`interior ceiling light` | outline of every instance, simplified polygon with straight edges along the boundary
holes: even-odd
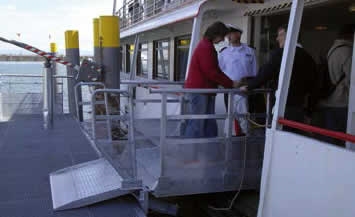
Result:
[[[315,30],[320,31],[324,31],[328,29],[328,27],[326,26],[315,26]]]
[[[351,12],[355,12],[355,3],[351,4],[349,7],[349,11]]]

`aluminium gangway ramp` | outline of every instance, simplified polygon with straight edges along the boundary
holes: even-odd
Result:
[[[105,201],[92,205],[66,211],[57,212],[53,210],[50,183],[48,176],[49,173],[73,165],[93,160],[97,162],[101,161],[93,150],[88,141],[82,133],[78,124],[71,116],[65,115],[55,115],[54,122],[54,128],[51,130],[44,130],[42,115],[38,114],[14,114],[8,122],[0,122],[0,170],[1,174],[0,185],[0,216],[22,217],[26,216],[47,217],[70,217],[74,216],[79,217],[89,216],[93,217],[136,216],[146,216],[140,208],[136,200],[130,196],[126,196]],[[73,192],[69,185],[64,188],[67,193],[68,198]],[[111,180],[120,180],[111,170]],[[120,183],[109,183],[108,178],[104,183],[118,187]],[[108,171],[113,169],[108,167],[103,169]]]
[[[57,210],[61,210],[81,207],[112,198],[131,193],[131,190],[121,190],[122,178],[105,158],[98,159],[59,170],[50,174],[50,181],[52,192],[53,209]]]

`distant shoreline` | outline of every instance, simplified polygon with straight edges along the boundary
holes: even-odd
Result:
[[[40,56],[28,55],[18,56],[20,55],[0,55],[0,62],[43,62],[44,60],[44,58]],[[94,58],[91,56],[83,56],[79,58],[81,59],[86,58]],[[59,55],[60,58],[64,59],[64,57],[63,55]]]

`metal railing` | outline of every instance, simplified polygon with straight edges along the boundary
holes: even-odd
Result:
[[[113,120],[124,121],[128,122],[128,141],[126,149],[128,152],[130,160],[129,164],[131,170],[129,174],[132,174],[124,179],[127,186],[133,187],[140,183],[137,179],[136,149],[135,143],[134,132],[134,121],[133,104],[132,97],[129,95],[128,91],[116,89],[98,89],[93,92],[91,97],[92,103],[92,137],[95,142],[97,138],[96,133],[96,123],[99,116],[96,113],[96,99],[98,95],[104,95],[105,109],[105,115],[100,116],[99,120],[106,120],[107,126],[107,133],[110,140],[109,142],[112,142],[112,138],[111,131],[112,133],[111,121]],[[108,94],[113,94],[119,97],[128,97],[129,112],[126,114],[111,115],[109,107],[108,98]],[[115,165],[117,165],[117,163],[104,148],[103,149],[102,144],[97,147],[104,156]],[[115,167],[118,168],[119,166]]]
[[[237,94],[241,95],[256,94],[266,94],[266,114],[262,117],[266,119],[266,127],[271,115],[270,102],[269,104],[271,90],[257,90],[245,93],[235,89],[186,89],[174,87],[183,84],[183,82],[155,81],[148,81],[144,82],[136,81],[121,81],[121,84],[129,86],[127,90],[114,89],[97,89],[92,92],[91,99],[91,126],[92,130],[91,135],[93,141],[96,149],[111,162],[117,170],[124,174],[123,178],[127,185],[132,187],[139,185],[139,181],[137,177],[136,152],[137,147],[143,142],[150,141],[154,143],[156,134],[159,138],[160,162],[160,176],[164,178],[164,172],[167,166],[165,149],[171,145],[202,144],[211,142],[225,144],[224,160],[226,165],[231,159],[230,153],[233,142],[241,142],[240,137],[232,137],[232,125],[233,119],[240,117],[249,118],[249,114],[236,114],[234,111],[233,95]],[[223,93],[228,94],[229,105],[227,114],[205,114],[201,115],[173,114],[168,114],[168,104],[172,103],[173,107],[181,105],[180,111],[183,111],[183,104],[187,102],[183,95],[187,93],[214,94]],[[226,120],[228,129],[225,135],[213,138],[186,138],[180,135],[176,137],[167,129],[173,125],[168,126],[168,122],[172,120],[175,130],[175,124],[188,119],[207,119]],[[135,118],[135,112],[142,107],[136,105],[139,103],[159,103],[161,107],[161,111],[153,110],[158,114],[156,120],[160,121],[160,130],[150,129],[146,129],[145,125],[139,126],[142,122],[141,121],[150,120],[150,117]],[[112,139],[112,120],[118,121],[118,126],[126,126],[126,134],[119,139],[116,143]],[[122,111],[118,103],[119,113],[112,113],[109,100],[113,97],[119,97],[119,102],[123,103],[123,98],[127,98],[126,104],[128,107],[128,111]],[[141,87],[149,88],[149,92],[161,98],[150,99],[145,97],[138,100],[134,94],[134,88]],[[75,87],[76,99],[78,93],[77,89],[83,85],[104,87],[103,83],[95,82],[80,82]],[[99,104],[105,104],[105,113],[101,114],[97,114],[98,96],[103,97],[104,101],[99,101]],[[100,140],[97,130],[98,129],[107,131],[108,140]],[[153,134],[141,134],[141,129],[146,130],[154,130]],[[75,100],[77,106],[82,106],[86,103]],[[98,121],[104,121],[106,127],[99,125]]]
[[[295,129],[299,130],[304,132],[313,133],[335,139],[342,140],[340,141],[355,143],[355,135],[353,135],[337,131],[325,129],[323,128],[317,127],[307,124],[301,123],[296,121],[288,120],[283,118],[279,118],[278,121],[279,124]]]
[[[6,112],[5,116],[10,116],[6,118],[9,118],[15,113],[24,114],[38,114],[43,112],[43,86],[46,82],[43,81],[44,77],[43,75],[33,74],[10,74],[2,73],[0,76],[1,80],[0,85],[0,92],[2,95],[1,109],[3,113],[2,115],[3,117]],[[52,88],[56,89],[54,90],[56,100],[55,104],[56,112],[61,114],[63,111],[63,93],[64,88],[63,88],[65,76],[54,76],[53,79],[56,86]]]
[[[120,17],[120,28],[123,29],[127,28],[137,23],[155,16],[193,2],[200,1],[198,0],[130,0],[120,8],[115,14]]]
[[[83,111],[83,106],[86,105],[91,105],[91,102],[84,102],[83,100],[83,96],[79,97],[79,92],[82,93],[78,90],[83,86],[94,87],[100,87],[104,89],[106,88],[105,84],[101,82],[78,82],[74,87],[74,92],[76,111],[77,118],[80,122],[80,111]],[[81,101],[79,100],[80,98],[81,100]],[[101,104],[103,104],[102,102]]]
[[[92,129],[93,129],[92,133],[92,137],[95,141],[96,139],[96,123],[97,119],[96,108],[97,103],[96,100],[98,94],[103,93],[104,97],[105,113],[105,115],[101,116],[100,119],[102,120],[106,120],[107,124],[107,133],[109,141],[112,141],[112,134],[111,136],[112,129],[111,124],[111,120],[115,119],[117,120],[121,120],[121,116],[119,115],[115,117],[110,114],[110,111],[108,103],[108,98],[107,93],[124,94],[129,94],[125,91],[116,89],[96,89],[92,94],[91,101],[92,99]]]
[[[199,144],[215,142],[226,143],[225,156],[225,162],[229,161],[228,157],[230,152],[230,146],[232,143],[232,121],[236,118],[242,116],[233,112],[234,110],[234,100],[233,95],[245,95],[243,96],[254,94],[266,94],[266,110],[265,119],[266,117],[265,125],[267,128],[271,115],[270,102],[270,98],[271,90],[257,90],[251,91],[247,93],[236,89],[151,89],[150,92],[155,93],[161,94],[162,103],[161,104],[161,111],[160,134],[160,156],[162,156],[160,159],[160,169],[161,173],[160,176],[164,177],[165,166],[164,157],[166,152],[165,149],[168,144]],[[227,114],[209,114],[169,115],[167,113],[167,96],[170,94],[218,94],[223,93],[228,94],[228,105]],[[167,122],[170,120],[188,120],[191,119],[210,119],[221,120],[225,119],[227,123],[227,131],[224,137],[207,138],[186,138],[182,137],[176,138],[170,138],[167,134]],[[249,115],[241,115],[247,117]]]

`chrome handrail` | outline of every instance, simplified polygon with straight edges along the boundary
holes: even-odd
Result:
[[[0,74],[0,77],[35,77],[42,78],[43,76],[43,75],[27,74],[2,74],[4,73]]]
[[[187,88],[176,88],[174,89],[171,88],[167,89],[150,89],[150,93],[189,93],[204,94],[208,94],[227,93],[231,93],[243,95],[248,95],[258,93],[266,93],[271,92],[274,90],[268,89],[257,89],[250,91],[247,92],[239,90],[240,89],[207,89]]]
[[[79,97],[78,92],[79,94],[78,88],[82,86],[97,86],[101,87],[105,89],[106,87],[104,83],[100,82],[80,82],[75,85],[74,86],[74,92],[75,102],[77,117],[80,122],[80,115],[79,110],[80,112],[80,106],[83,106],[83,101],[80,101],[79,103],[79,98],[83,99],[81,98],[83,97]]]
[[[121,84],[125,84],[135,86],[140,86],[157,85],[184,85],[184,82],[182,81],[176,81],[178,82],[172,81],[146,81],[128,80],[121,80],[120,82]]]
[[[96,105],[96,95],[99,94],[104,94],[105,103],[105,107],[106,111],[105,111],[107,123],[107,131],[110,142],[112,141],[112,137],[111,132],[112,129],[111,124],[110,112],[108,107],[108,103],[107,94],[119,94],[117,95],[128,97],[129,111],[129,128],[128,137],[129,151],[131,156],[132,164],[132,168],[133,180],[137,180],[137,174],[136,155],[136,151],[134,134],[133,129],[134,131],[134,124],[133,103],[132,98],[129,94],[129,91],[122,90],[118,89],[96,89],[92,94],[91,98],[92,102],[91,101],[92,111],[92,137],[95,143],[96,141]]]
[[[150,93],[157,93],[161,94],[162,104],[161,102],[160,143],[160,172],[161,170],[160,176],[164,178],[164,170],[165,162],[164,157],[166,152],[165,150],[167,143],[172,140],[167,137],[167,124],[168,120],[174,120],[197,119],[217,119],[226,118],[227,127],[227,131],[225,137],[218,137],[213,139],[216,141],[226,141],[225,157],[225,161],[228,162],[228,158],[230,151],[229,149],[231,145],[232,141],[232,123],[234,118],[238,117],[238,115],[234,113],[234,99],[233,95],[237,94],[240,95],[246,95],[263,93],[267,93],[266,101],[267,99],[266,107],[266,122],[265,127],[268,127],[269,122],[270,118],[270,95],[272,91],[271,89],[259,89],[247,92],[240,91],[239,89],[172,89],[150,89]],[[177,94],[181,93],[211,94],[224,93],[228,93],[228,107],[226,115],[206,114],[176,115],[167,115],[167,98],[168,94]],[[206,143],[211,142],[211,138],[186,138],[181,140],[188,140],[187,143]]]

